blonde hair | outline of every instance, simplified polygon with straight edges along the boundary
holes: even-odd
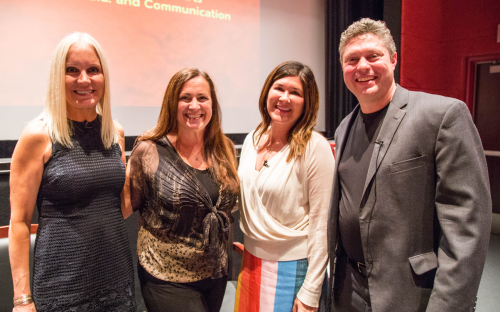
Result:
[[[218,101],[214,84],[209,75],[205,72],[196,68],[186,68],[176,73],[170,80],[165,92],[157,124],[153,129],[147,131],[137,138],[136,143],[145,140],[155,141],[164,137],[169,133],[177,133],[178,129],[178,122],[177,118],[179,98],[180,93],[185,83],[189,80],[199,76],[203,77],[209,84],[212,103],[212,116],[204,131],[204,152],[210,165],[211,172],[215,178],[221,185],[221,189],[235,193],[239,193],[239,181],[237,170],[234,145],[231,140],[224,135],[222,129],[222,115],[220,105]]]
[[[376,21],[369,18],[363,18],[351,24],[343,33],[342,32],[339,47],[340,61],[342,64],[342,60],[345,49],[350,40],[361,35],[368,34],[373,34],[377,36],[382,42],[388,51],[391,57],[393,56],[396,51],[396,46],[393,38],[389,30],[384,21]]]
[[[253,145],[257,147],[264,133],[268,130],[271,125],[272,120],[267,110],[267,100],[269,91],[274,83],[279,79],[290,76],[296,76],[300,79],[304,93],[304,106],[303,113],[289,131],[287,140],[290,147],[290,151],[286,160],[287,162],[303,154],[311,137],[317,122],[317,118],[319,107],[319,93],[315,78],[313,73],[309,67],[299,62],[293,61],[288,61],[277,66],[268,76],[262,89],[259,101],[259,108],[262,119],[253,134]]]
[[[73,132],[71,127],[67,120],[67,106],[65,81],[66,67],[66,60],[68,52],[72,44],[79,42],[83,42],[87,43],[93,47],[100,61],[104,79],[104,92],[102,97],[97,106],[97,112],[102,123],[101,132],[101,137],[105,148],[109,148],[118,142],[119,134],[112,120],[110,102],[110,88],[109,69],[108,64],[102,49],[97,41],[87,33],[76,32],[67,36],[60,41],[53,53],[50,65],[50,69],[47,87],[44,111],[37,119],[43,119],[47,127],[50,136],[53,142],[59,143],[66,147],[72,147],[71,136]]]

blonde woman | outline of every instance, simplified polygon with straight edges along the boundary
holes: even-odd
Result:
[[[326,298],[325,273],[328,259],[326,242],[327,214],[333,180],[334,161],[330,146],[324,137],[313,130],[316,123],[319,104],[318,90],[312,71],[306,66],[298,62],[286,62],[276,67],[268,76],[261,93],[259,104],[262,121],[246,138],[242,149],[239,168],[241,194],[240,225],[243,232],[245,248],[237,288],[235,311],[243,312],[272,311],[317,311],[320,304],[320,297]]]
[[[14,311],[135,311],[134,278],[131,254],[121,208],[121,197],[125,176],[124,136],[123,129],[111,119],[108,66],[101,48],[95,39],[85,33],[74,33],[61,40],[54,52],[51,64],[44,112],[41,117],[26,126],[15,149],[12,159],[10,183],[11,193],[11,215],[9,239],[10,258],[14,287]],[[33,282],[33,289],[31,294],[29,268],[30,226],[35,203],[39,213],[39,225],[35,248]]]

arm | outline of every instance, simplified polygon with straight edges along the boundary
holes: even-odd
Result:
[[[126,165],[125,146],[125,139],[124,130],[123,128],[118,122],[114,121],[114,124],[117,131],[119,135],[118,142],[120,146],[121,152],[122,152],[121,155],[122,162]]]
[[[145,166],[143,166],[144,161],[151,165],[152,159],[151,152],[153,148],[155,148],[154,144],[148,141],[142,141],[135,146],[130,156],[126,170],[126,176],[124,189],[126,208],[126,212],[129,216],[134,211],[139,209],[143,202],[145,192],[147,187],[146,182],[146,174],[145,170],[149,169]]]
[[[10,190],[11,212],[9,235],[9,255],[11,266],[14,290],[14,297],[31,294],[30,287],[29,255],[30,245],[30,226],[38,192],[42,177],[45,162],[47,161],[51,153],[51,142],[42,121],[29,124],[23,131],[15,149],[12,158],[10,178]],[[34,303],[28,305],[14,308],[14,311],[35,311]]]
[[[128,218],[133,213],[133,209],[131,204],[130,195],[130,165],[129,163],[126,167],[126,175],[124,187],[121,194],[122,199],[121,208],[124,219]]]
[[[126,177],[124,187],[121,193],[121,208],[122,214],[124,219],[128,218],[133,212],[130,205],[130,201],[129,188]],[[121,152],[121,159],[126,167],[125,144],[125,139],[124,130],[122,126],[118,122],[114,121],[115,127],[119,134],[118,142],[120,146]]]
[[[487,169],[485,158],[481,142],[466,105],[461,102],[456,102],[447,111],[442,121],[436,141],[436,166],[437,178],[435,204],[438,218],[442,233],[439,244],[438,257],[438,267],[431,296],[428,304],[427,311],[473,311],[474,304],[485,260],[491,228],[491,216],[492,210]]]
[[[308,165],[307,177],[308,181],[309,215],[308,240],[308,270],[303,284],[297,295],[298,300],[308,308],[303,311],[315,311],[310,308],[317,308],[328,262],[327,238],[326,240],[328,210],[330,202],[331,190],[333,182],[334,160],[330,146],[325,139],[321,139],[310,153],[310,161]]]

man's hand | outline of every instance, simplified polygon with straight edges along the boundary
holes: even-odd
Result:
[[[317,312],[319,308],[315,308],[307,305],[303,303],[297,298],[296,297],[292,311],[293,312]]]

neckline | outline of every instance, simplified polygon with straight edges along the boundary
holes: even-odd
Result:
[[[99,119],[99,116],[97,116],[94,120],[90,121],[78,121],[68,118],[67,119],[71,121],[73,123],[79,125],[87,125],[91,124],[92,125],[96,123]]]
[[[184,165],[194,171],[189,173],[193,176],[193,181],[197,184],[201,191],[206,196],[204,196],[207,201],[209,207],[214,207],[216,210],[220,204],[222,199],[221,198],[222,186],[219,190],[219,197],[215,206],[214,204],[213,206],[212,201],[210,195],[206,189],[201,183],[197,176],[195,175],[196,171],[200,171],[203,172],[202,170],[198,169],[195,168],[186,163],[178,153],[177,151],[166,135],[163,138],[158,140],[163,147],[165,148],[169,147],[173,150],[175,154]],[[163,145],[163,140],[165,140],[167,146]],[[210,167],[208,167],[204,170],[208,171]],[[218,182],[213,181],[216,183]]]
[[[204,169],[198,169],[192,166],[186,162],[185,162],[176,149],[172,143],[165,134],[165,139],[168,143],[168,144],[173,150],[176,154],[179,159],[188,167],[201,172],[208,171],[210,167],[208,166]]]
[[[194,169],[198,172],[204,173],[209,171],[209,167],[206,167],[208,168],[201,170],[203,169],[197,169],[193,167],[192,168]]]
[[[266,162],[267,161],[268,166],[262,165],[263,166],[259,169],[261,170],[256,170],[255,167],[258,155],[258,149],[256,148],[254,148],[256,154],[254,165],[253,167],[254,171],[258,173],[263,171],[264,167],[270,168],[269,162],[271,162],[277,155],[282,153],[288,146],[289,148],[289,144],[288,143],[284,145],[278,152],[268,159],[263,160]]]
[[[390,103],[389,103],[381,109],[377,111],[370,113],[366,114],[361,111],[363,110],[360,110],[360,115],[363,121],[371,121],[375,120],[379,117],[385,115],[385,114],[388,109]]]

